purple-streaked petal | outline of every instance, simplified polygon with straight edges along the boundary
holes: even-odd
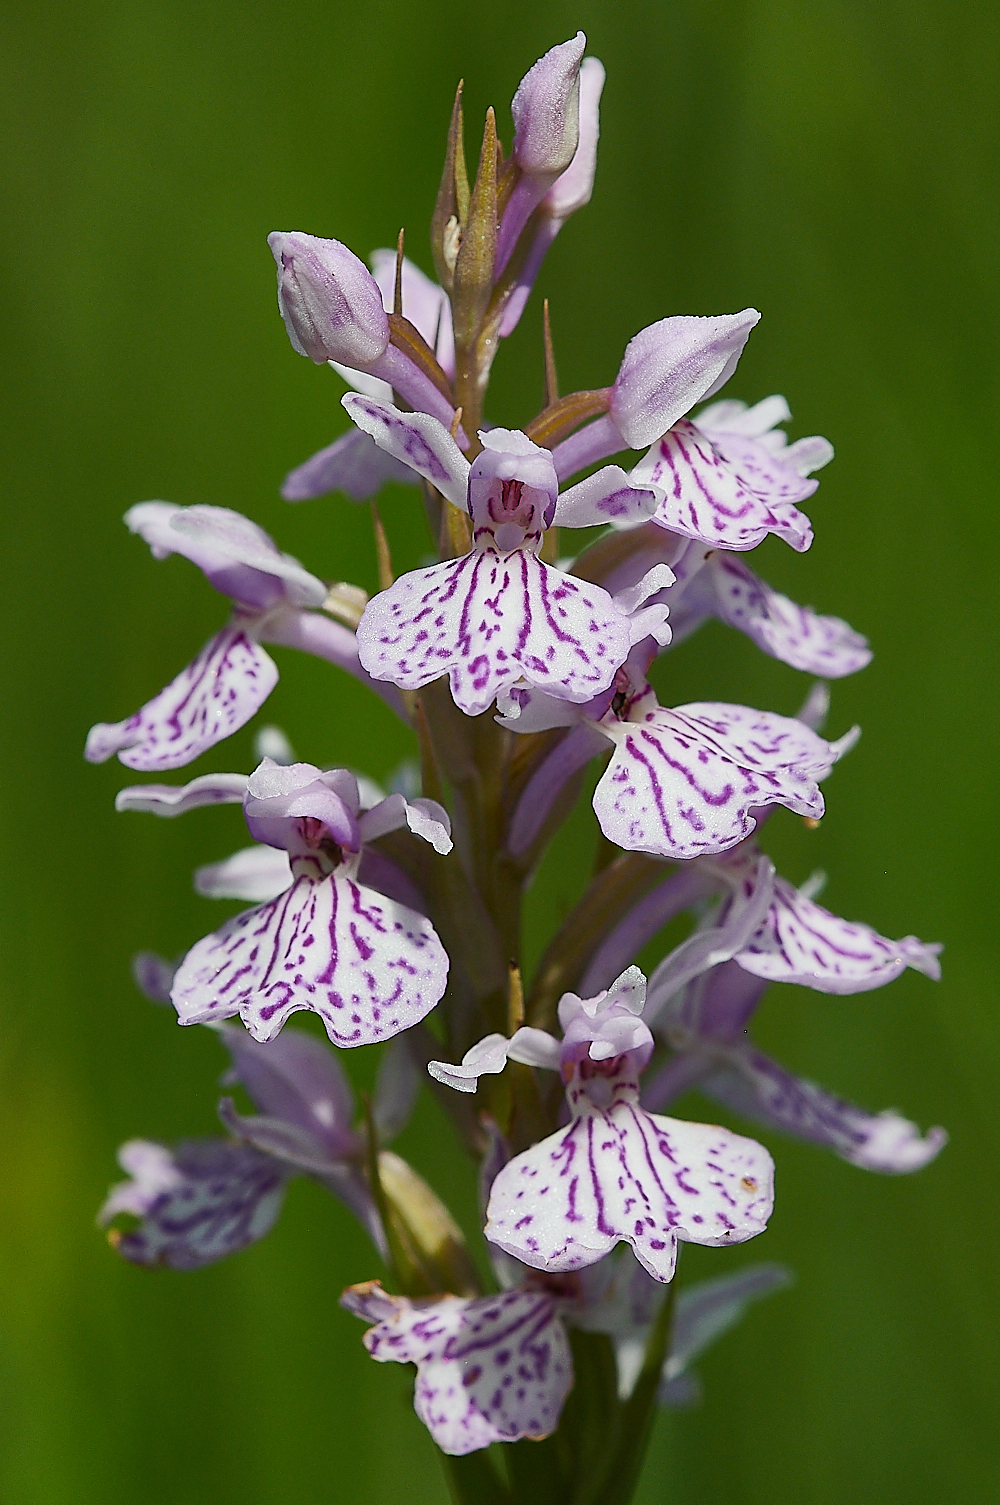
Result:
[[[761,856],[754,867],[748,871],[725,905],[721,921],[699,928],[660,962],[649,979],[649,993],[645,1018],[652,1023],[671,997],[694,978],[741,953],[767,916],[774,894],[774,865],[768,857]]]
[[[522,549],[501,555],[486,549],[403,576],[368,604],[357,633],[361,663],[374,678],[389,680],[403,688],[416,689],[448,673],[455,702],[469,715],[487,710],[503,687],[523,680],[557,699],[584,702],[607,687],[629,651],[629,622],[600,587],[577,581]]]
[[[281,487],[281,494],[286,501],[298,502],[315,498],[336,490],[343,491],[351,500],[361,503],[373,497],[388,483],[415,485],[420,484],[416,472],[380,449],[370,435],[355,428],[349,431],[288,473]]]
[[[612,389],[610,414],[630,447],[638,449],[659,438],[690,410],[694,404],[718,390],[732,375],[751,330],[759,322],[760,314],[752,308],[737,314],[712,317],[673,316],[645,328],[630,341]]]
[[[309,1009],[319,1014],[333,1043],[348,1048],[390,1038],[425,1017],[444,994],[449,960],[431,924],[419,914],[363,886],[338,870],[322,879],[303,873],[280,898],[238,916],[191,948],[178,970],[171,996],[181,1024],[212,1023],[239,1014],[255,1039],[266,1042],[276,1036],[292,1013]]]
[[[89,732],[84,756],[91,762],[104,762],[116,752],[124,766],[147,772],[175,769],[188,764],[214,744],[238,731],[256,712],[278,682],[278,671],[269,655],[236,623],[223,628],[169,685],[131,717],[117,724],[97,724]]]
[[[704,703],[667,710],[658,706],[650,692],[632,708],[635,719],[627,722],[602,721],[602,730],[616,743],[613,757],[594,794],[594,807],[605,835],[621,847],[680,860],[722,852],[747,837],[757,825],[749,810],[780,803],[800,814],[819,819],[825,808],[818,784],[846,749],[845,739],[831,744],[795,720],[743,707]]]
[[[850,994],[871,990],[892,981],[909,966],[936,980],[940,977],[939,945],[923,943],[911,936],[898,941],[887,940],[865,924],[848,922],[827,911],[784,880],[778,878],[765,921],[735,958],[746,971],[767,980],[800,984],[825,993]]]
[[[661,498],[660,490],[635,485],[619,466],[612,465],[604,467],[559,495],[554,520],[558,526],[585,527],[608,524],[618,528],[630,528],[652,517]]]
[[[218,1032],[231,1057],[233,1066],[223,1079],[228,1086],[238,1080],[262,1114],[305,1131],[324,1147],[327,1159],[341,1159],[357,1154],[360,1147],[352,1126],[354,1114],[354,1095],[349,1081],[334,1052],[321,1041],[301,1030],[288,1028],[276,1039],[261,1044],[240,1027],[220,1026]]]
[[[460,1092],[476,1093],[479,1076],[483,1074],[498,1074],[505,1068],[508,1056],[508,1039],[501,1034],[495,1033],[483,1038],[466,1052],[461,1063],[455,1064],[434,1060],[428,1063],[427,1070],[432,1078]]]
[[[451,1455],[467,1454],[496,1442],[511,1442],[523,1437],[542,1438],[554,1430],[573,1379],[572,1358],[565,1330],[552,1297],[543,1291],[517,1290],[471,1300],[452,1296],[415,1303],[403,1297],[389,1297],[375,1282],[346,1290],[341,1304],[364,1320],[377,1322],[364,1336],[365,1345],[375,1361],[413,1363],[418,1367],[413,1406],[441,1450]]]
[[[934,1159],[948,1140],[945,1130],[933,1127],[924,1137],[917,1126],[890,1109],[874,1115],[793,1074],[750,1045],[726,1052],[726,1059],[698,1082],[699,1090],[748,1118],[798,1137],[830,1148],[842,1158],[863,1168],[887,1174],[902,1174],[918,1170]]]
[[[130,811],[155,814],[164,817],[173,818],[196,808],[223,804],[242,803],[247,783],[247,775],[218,773],[200,776],[182,786],[156,785],[138,785],[125,787],[116,796],[115,807],[118,812]]]
[[[437,801],[421,798],[408,802],[402,794],[396,793],[384,798],[360,817],[359,828],[362,842],[370,842],[380,836],[405,826],[428,843],[440,854],[447,854],[452,848],[450,816]]]
[[[715,615],[747,635],[766,653],[798,669],[827,678],[838,678],[862,670],[873,657],[866,639],[837,617],[818,615],[809,608],[799,606],[757,578],[740,560],[727,554],[716,554],[695,583],[713,587]]]
[[[333,359],[354,368],[370,366],[387,349],[390,329],[378,287],[365,265],[342,243],[296,232],[272,232],[267,238],[278,268],[278,303],[293,349],[319,364]]]
[[[137,1228],[114,1237],[117,1252],[132,1263],[189,1270],[210,1264],[253,1243],[269,1231],[278,1216],[289,1171],[277,1161],[249,1146],[219,1139],[184,1142],[171,1154],[177,1178],[146,1202],[139,1213],[142,1220]],[[137,1211],[126,1206],[119,1195],[119,1205],[110,1211],[110,1199],[101,1213],[104,1222],[120,1211]]]
[[[226,859],[199,867],[194,873],[194,887],[196,892],[205,897],[242,900],[256,903],[275,898],[290,886],[292,879],[287,852],[265,845],[256,845],[241,850]]]
[[[341,402],[357,427],[372,436],[379,448],[430,481],[448,500],[463,511],[467,510],[469,463],[448,431],[438,419],[427,413],[404,413],[389,404],[349,392]]]
[[[131,966],[131,975],[137,987],[150,1002],[170,1006],[170,993],[176,969],[175,964],[153,952],[143,951],[133,955]]]
[[[513,1159],[493,1182],[485,1237],[527,1265],[552,1271],[570,1271],[595,1263],[621,1241],[630,1243],[640,1264],[657,1279],[668,1282],[674,1274],[678,1240],[719,1247],[742,1242],[763,1230],[773,1203],[773,1162],[763,1147],[728,1130],[651,1115],[638,1108],[635,1085],[618,1082],[608,1108],[597,1109],[578,1080],[570,1090],[574,1122]]]
[[[793,504],[813,492],[817,483],[801,479],[789,466],[772,467],[777,479],[764,493],[755,489],[768,481],[761,468],[738,470],[709,438],[687,420],[681,420],[659,439],[631,472],[633,482],[658,486],[665,495],[654,517],[663,527],[716,548],[744,551],[757,547],[769,533],[774,533],[800,552],[808,548],[813,538],[810,522]]]
[[[120,1148],[117,1157],[121,1167],[131,1179],[117,1184],[110,1188],[108,1196],[98,1215],[98,1224],[103,1227],[122,1212],[139,1217],[143,1216],[161,1195],[183,1184],[183,1175],[175,1163],[172,1153],[164,1146],[155,1142],[136,1139],[125,1142]]]

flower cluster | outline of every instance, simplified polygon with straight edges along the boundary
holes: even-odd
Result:
[[[117,808],[166,816],[238,801],[254,844],[196,873],[198,892],[252,905],[195,943],[175,967],[147,954],[136,965],[139,983],[187,1024],[216,1029],[256,1114],[219,1103],[228,1137],[166,1146],[130,1140],[120,1158],[131,1179],[111,1191],[100,1218],[139,1220],[111,1238],[127,1260],[192,1269],[243,1248],[271,1228],[290,1178],[303,1173],[325,1186],[362,1221],[385,1268],[382,1278],[348,1288],[342,1304],[370,1324],[364,1343],[373,1357],[416,1365],[415,1407],[443,1452],[457,1455],[584,1425],[566,1398],[603,1343],[618,1365],[607,1435],[640,1451],[650,1405],[690,1395],[689,1361],[756,1297],[786,1282],[784,1271],[761,1265],[672,1295],[679,1243],[734,1246],[763,1232],[773,1205],[773,1162],[765,1147],[731,1128],[665,1117],[660,1110],[692,1086],[741,1117],[810,1140],[871,1171],[906,1173],[928,1163],[945,1141],[892,1112],[870,1113],[797,1076],[756,1049],[747,1027],[770,981],[841,995],[882,987],[908,967],[938,977],[937,947],[840,919],[776,874],[757,837],[778,805],[816,823],[826,809],[820,785],[859,735],[824,736],[829,681],[864,668],[870,649],[845,622],[796,605],[757,577],[742,558],[773,533],[800,552],[813,542],[804,504],[833,449],[819,436],[787,441],[785,399],[714,399],[733,376],[759,313],[666,317],[633,336],[610,385],[560,396],[545,309],[546,406],[518,431],[490,425],[482,412],[492,361],[521,316],[549,244],[593,190],[603,70],[578,35],[535,63],[513,97],[514,142],[505,154],[489,111],[475,183],[466,174],[459,92],[431,232],[437,284],[398,252],[374,252],[371,271],[343,244],[296,232],[272,234],[280,309],[294,350],[346,379],[348,431],[288,475],[283,495],[296,502],[337,490],[360,503],[391,481],[419,487],[439,559],[397,578],[377,512],[382,590],[319,581],[250,521],[224,508],[144,502],[125,516],[157,557],[182,552],[232,604],[232,618],[171,684],[125,720],[92,728],[85,752],[151,775],[182,768],[254,716],[278,679],[264,643],[311,652],[356,676],[413,728],[418,759],[388,794],[352,771],[299,762],[272,728],[255,771],[125,787]],[[655,662],[711,616],[743,632],[766,653],[817,679],[796,718],[727,703],[660,704]],[[385,1144],[403,1128],[421,1080],[436,1092],[480,1166],[491,1291],[433,1188]],[[592,878],[529,981],[521,976],[520,913],[528,882],[595,762],[594,812],[605,842]],[[284,1027],[295,1011],[316,1013],[334,1048],[380,1047],[380,1083],[361,1121],[338,1055],[311,1032]],[[634,959],[671,921],[690,912],[694,928],[645,978]],[[573,529],[591,530],[574,556]]]

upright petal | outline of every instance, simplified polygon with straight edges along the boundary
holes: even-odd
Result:
[[[117,724],[97,724],[88,734],[85,755],[90,762],[104,762],[116,752],[124,765],[147,773],[184,767],[217,742],[235,733],[253,716],[277,684],[278,670],[269,656],[237,622],[226,627],[209,642],[194,661],[152,700],[129,718]]]
[[[714,555],[696,582],[712,589],[715,613],[730,625],[747,634],[764,652],[796,668],[826,678],[838,678],[859,671],[870,662],[872,655],[866,639],[837,617],[818,615],[809,608],[799,606],[756,577],[741,561],[725,553]]]
[[[171,996],[181,1024],[216,1022],[239,1014],[255,1039],[265,1042],[275,1037],[293,1012],[310,1009],[321,1016],[332,1043],[347,1048],[385,1040],[418,1022],[433,1008],[445,990],[449,958],[429,922],[417,913],[361,885],[339,870],[323,879],[303,873],[280,898],[237,916],[193,947],[179,967]]]
[[[718,390],[732,375],[751,330],[759,322],[760,314],[752,308],[737,314],[712,317],[676,316],[665,318],[639,332],[629,343],[612,390],[610,416],[630,447],[641,448],[667,432],[694,404]]]
[[[940,977],[939,946],[922,943],[912,936],[897,942],[884,938],[867,925],[849,922],[837,917],[779,878],[764,923],[735,958],[745,971],[768,980],[800,984],[825,993],[852,994],[883,986],[911,967],[936,980]]]
[[[132,1263],[189,1270],[210,1264],[253,1243],[269,1231],[280,1211],[289,1170],[251,1146],[218,1139],[191,1141],[180,1145],[171,1157],[174,1175],[150,1195],[141,1195],[134,1205],[127,1205],[120,1191],[106,1202],[101,1217],[105,1223],[121,1211],[137,1213],[142,1219],[138,1227],[112,1237],[117,1252]]]
[[[428,480],[450,501],[463,511],[467,509],[469,463],[448,431],[438,419],[427,413],[403,413],[390,404],[349,392],[341,402],[358,428],[371,435],[380,449]]]
[[[613,757],[595,792],[594,807],[605,835],[624,848],[680,859],[722,852],[748,836],[757,825],[749,810],[780,803],[802,815],[819,818],[825,809],[818,783],[845,749],[844,742],[831,744],[795,720],[743,707],[702,703],[666,711],[649,692],[631,709],[629,722],[602,721],[602,729],[616,743]]]
[[[750,1045],[727,1052],[724,1060],[698,1082],[699,1090],[754,1121],[778,1128],[796,1137],[828,1147],[844,1159],[863,1168],[887,1174],[902,1174],[917,1170],[933,1160],[947,1142],[946,1131],[933,1127],[924,1137],[917,1126],[890,1109],[875,1115],[831,1094],[816,1084],[796,1076]]]
[[[742,1242],[763,1230],[773,1204],[773,1164],[766,1150],[755,1142],[714,1126],[693,1124],[645,1113],[638,1105],[635,1083],[617,1081],[608,1108],[597,1108],[578,1079],[569,1091],[574,1122],[510,1161],[493,1183],[485,1235],[490,1241],[528,1265],[551,1271],[571,1271],[597,1262],[620,1241],[629,1242],[643,1267],[658,1280],[669,1281],[674,1274],[678,1240],[719,1247]]]
[[[813,533],[808,518],[793,505],[813,493],[818,483],[801,477],[791,468],[774,461],[763,449],[753,465],[746,449],[753,441],[727,441],[726,454],[689,421],[681,420],[665,433],[631,472],[634,483],[656,485],[665,494],[654,516],[665,528],[717,548],[744,551],[757,547],[769,533],[774,533],[800,552],[809,548]]]
[[[341,1303],[361,1318],[378,1322],[364,1336],[365,1345],[376,1362],[414,1363],[417,1367],[414,1407],[439,1447],[447,1454],[463,1455],[497,1442],[511,1442],[523,1437],[542,1438],[554,1431],[573,1379],[572,1356],[555,1301],[545,1291],[517,1290],[471,1300],[452,1296],[420,1303],[386,1295],[375,1282],[347,1290]]]
[[[486,549],[403,576],[369,603],[358,629],[358,647],[362,665],[374,678],[389,680],[401,687],[417,689],[448,672],[455,701],[468,715],[486,710],[504,687],[523,680],[556,699],[583,702],[609,686],[629,650],[629,621],[600,587],[580,582],[547,565],[523,549],[502,555]]]

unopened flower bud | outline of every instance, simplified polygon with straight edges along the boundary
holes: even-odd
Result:
[[[518,87],[511,106],[515,129],[513,154],[519,167],[526,176],[555,178],[569,166],[577,149],[579,136],[580,94],[579,72],[586,41],[584,33],[578,32],[576,37],[551,49],[529,70]]]
[[[734,371],[750,332],[761,317],[755,309],[747,309],[738,314],[712,317],[678,316],[665,318],[641,331],[629,343],[612,391],[610,409],[612,419],[631,448],[643,448],[661,436],[699,401],[707,398],[722,387]]]
[[[341,243],[296,232],[274,232],[267,238],[278,267],[278,304],[294,349],[320,365],[332,359],[352,368],[364,368],[379,359],[389,344],[389,325],[377,283],[359,258]]]
[[[544,212],[558,219],[565,219],[589,202],[593,191],[599,133],[599,103],[605,79],[605,69],[597,58],[589,57],[583,60],[579,75],[579,143],[571,164],[559,177],[542,201]]]

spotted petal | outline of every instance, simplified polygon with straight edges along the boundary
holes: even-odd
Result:
[[[866,639],[837,617],[822,616],[776,592],[731,555],[721,554],[714,556],[703,576],[697,580],[713,591],[715,612],[728,624],[747,634],[764,652],[800,670],[827,678],[838,678],[859,671],[870,662],[872,655]]]
[[[745,551],[758,546],[769,533],[775,533],[799,552],[808,548],[812,540],[811,524],[794,504],[812,494],[819,482],[802,477],[790,466],[782,464],[754,441],[726,436],[726,452],[688,421],[682,420],[657,441],[630,474],[633,483],[655,485],[665,493],[655,515],[656,521],[672,531],[722,549]]]
[[[453,438],[437,419],[426,413],[403,413],[387,402],[349,392],[341,402],[358,428],[371,435],[380,449],[425,478],[456,506],[466,511],[470,466]]]
[[[214,744],[238,731],[256,712],[278,682],[278,671],[270,657],[237,623],[226,626],[168,686],[130,718],[117,724],[99,724],[90,729],[84,754],[90,762],[104,762],[116,752],[124,766],[147,772],[171,770],[188,764]]]
[[[402,1297],[388,1297],[375,1282],[346,1291],[341,1303],[361,1318],[378,1321],[365,1335],[364,1343],[374,1360],[416,1364],[418,1370],[413,1405],[439,1447],[447,1454],[463,1455],[497,1442],[510,1442],[524,1437],[541,1438],[553,1432],[574,1377],[567,1335],[553,1299],[547,1292],[520,1290],[470,1300],[454,1297],[416,1304]]]
[[[800,814],[819,819],[825,808],[818,784],[850,744],[846,738],[831,744],[797,720],[738,706],[702,702],[670,710],[658,706],[651,691],[634,704],[627,723],[605,719],[601,729],[616,743],[613,757],[594,794],[594,808],[606,837],[627,850],[643,851],[679,860],[720,852],[740,842],[756,827],[750,809],[780,803]]]
[[[754,1121],[778,1128],[796,1137],[828,1147],[844,1159],[863,1168],[887,1174],[904,1174],[921,1168],[935,1158],[948,1139],[945,1130],[933,1127],[924,1137],[917,1126],[890,1109],[875,1115],[831,1094],[814,1083],[795,1076],[751,1045],[727,1052],[725,1061],[698,1082],[699,1090]]]
[[[358,629],[357,640],[361,664],[375,679],[388,680],[403,688],[416,689],[447,673],[456,703],[471,716],[487,709],[503,688],[521,680],[559,700],[583,702],[609,686],[630,645],[630,622],[601,587],[576,580],[520,549],[503,555],[486,549],[405,575],[369,603]]]
[[[172,1161],[169,1182],[133,1205],[126,1205],[118,1188],[100,1214],[104,1223],[121,1211],[136,1212],[143,1219],[135,1229],[112,1237],[121,1256],[137,1264],[187,1270],[210,1264],[260,1239],[273,1225],[281,1206],[289,1172],[275,1160],[252,1147],[219,1139],[191,1141],[180,1145],[175,1152],[161,1152]],[[160,1146],[146,1145],[147,1150],[163,1150]]]
[[[887,940],[865,924],[848,922],[830,913],[782,879],[776,879],[772,902],[763,925],[735,959],[745,971],[765,979],[799,984],[830,994],[850,994],[871,990],[894,980],[909,966],[936,980],[940,977],[939,946],[925,944],[911,936],[899,941]]]
[[[657,1279],[668,1282],[674,1274],[678,1240],[720,1247],[743,1242],[763,1230],[773,1204],[773,1164],[766,1150],[753,1141],[715,1126],[687,1123],[642,1111],[634,1082],[617,1081],[608,1107],[598,1108],[577,1078],[569,1093],[574,1122],[508,1162],[492,1186],[485,1237],[530,1267],[567,1272],[595,1263],[621,1241],[629,1242],[642,1266]]]
[[[237,916],[193,947],[179,967],[171,997],[182,1024],[215,1022],[239,1014],[255,1040],[272,1040],[293,1012],[309,1009],[319,1014],[334,1045],[352,1047],[385,1040],[418,1022],[433,1008],[444,992],[449,958],[429,922],[417,913],[363,886],[339,870],[323,878],[310,875],[307,859],[298,859],[292,868],[301,872],[289,889],[275,900]]]

